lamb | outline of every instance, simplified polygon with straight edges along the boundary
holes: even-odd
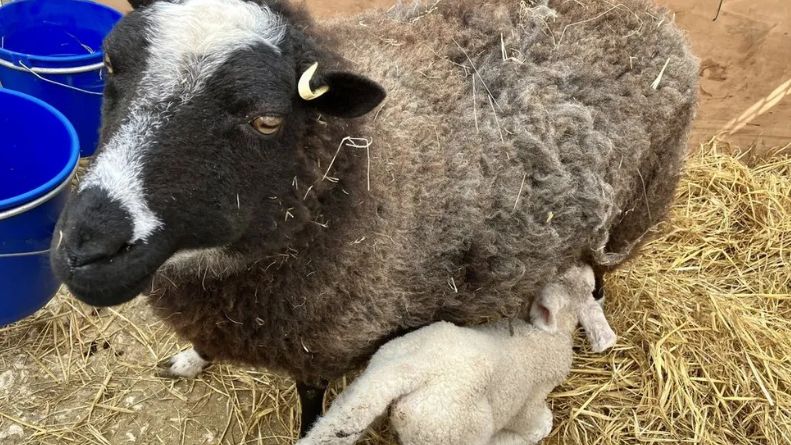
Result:
[[[463,444],[467,445],[536,444],[552,430],[552,414],[545,401],[546,396],[567,377],[572,364],[572,336],[578,321],[582,323],[595,351],[603,351],[615,343],[615,335],[608,325],[601,308],[593,299],[594,275],[589,266],[575,266],[547,285],[534,302],[531,310],[532,326],[522,321],[499,321],[492,324],[466,328],[443,322],[438,322],[391,341],[380,348],[373,356],[366,370],[338,398],[327,413],[297,445],[353,445],[372,421],[391,407],[390,419],[403,445]]]
[[[231,361],[286,373],[297,380],[306,421],[320,408],[323,382],[360,367],[387,340],[440,320],[465,325],[526,316],[532,299],[559,270],[577,262],[590,263],[599,277],[636,253],[648,230],[661,220],[673,196],[696,103],[697,62],[670,17],[646,0],[603,1],[448,0],[316,24],[304,12],[278,0],[138,0],[105,41],[106,86],[100,147],[95,161],[61,216],[51,253],[53,269],[78,299],[96,306],[118,305],[144,293],[161,318],[195,348],[173,358],[169,374],[194,377],[209,361]]]

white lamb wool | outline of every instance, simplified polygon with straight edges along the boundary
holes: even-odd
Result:
[[[544,288],[531,309],[532,325],[520,320],[499,322],[472,328],[459,327],[445,322],[439,322],[387,343],[373,356],[366,371],[341,394],[328,412],[298,445],[350,445],[358,439],[373,420],[391,406],[390,419],[403,445],[502,445],[534,445],[548,435],[552,428],[552,414],[545,401],[551,390],[565,379],[570,370],[572,359],[572,335],[579,321],[583,325],[595,351],[602,351],[612,346],[616,339],[592,293],[594,283],[592,270],[588,266],[572,268]]]

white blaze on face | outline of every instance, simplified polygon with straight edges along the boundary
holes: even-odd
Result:
[[[142,180],[144,152],[155,142],[158,129],[168,116],[178,113],[179,107],[201,92],[206,81],[227,59],[234,51],[257,44],[265,44],[279,52],[278,46],[285,34],[285,24],[278,15],[266,7],[241,0],[185,0],[181,2],[157,2],[141,12],[146,16],[149,26],[146,35],[148,43],[146,67],[136,91],[130,93],[134,99],[121,126],[105,145],[94,166],[81,185],[81,189],[96,187],[103,189],[129,213],[133,221],[133,236],[129,242],[145,241],[156,230],[162,227],[162,222],[146,203],[146,187]]]

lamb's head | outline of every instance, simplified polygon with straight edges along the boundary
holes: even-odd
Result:
[[[595,276],[589,265],[576,265],[569,268],[544,287],[541,292],[535,299],[531,308],[530,316],[534,325],[548,332],[558,332],[571,333],[579,323],[583,328],[594,352],[601,352],[614,345],[617,338],[606,319],[602,308],[595,300],[593,296],[593,290],[595,286]]]
[[[604,316],[601,308],[593,297],[593,290],[596,284],[593,270],[587,265],[575,265],[559,275],[542,289],[540,294],[534,299],[533,304],[530,308],[530,318],[534,325],[548,332],[572,332],[579,323],[590,318],[591,310]]]
[[[185,250],[223,249],[275,233],[283,217],[282,204],[273,198],[286,195],[297,172],[300,145],[309,127],[319,128],[318,115],[354,118],[369,112],[384,99],[384,92],[378,84],[352,72],[325,71],[326,63],[315,72],[315,63],[330,60],[294,21],[302,18],[276,1],[271,5],[243,0],[132,1],[137,8],[117,25],[105,42],[106,84],[100,145],[97,158],[60,218],[53,241],[52,261],[55,272],[79,299],[98,306],[115,305],[132,299],[146,287],[156,271],[176,253]]]

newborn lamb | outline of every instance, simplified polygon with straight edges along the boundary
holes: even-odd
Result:
[[[520,320],[504,321],[478,327],[459,327],[447,322],[438,322],[387,343],[373,356],[365,372],[340,395],[327,413],[298,445],[354,444],[368,426],[392,404],[390,419],[403,445],[423,445],[446,444],[473,445],[535,444],[548,435],[552,427],[552,414],[545,400],[550,391],[567,377],[572,363],[572,337],[578,322],[582,324],[594,351],[600,352],[612,346],[616,339],[600,307],[593,298],[594,274],[589,266],[574,266],[545,287],[531,308],[532,325]]]

